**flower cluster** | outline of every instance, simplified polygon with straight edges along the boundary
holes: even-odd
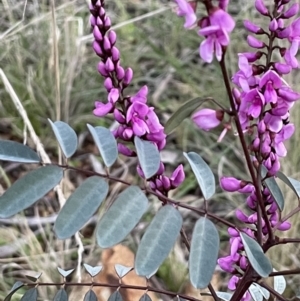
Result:
[[[98,65],[98,71],[104,78],[104,86],[108,92],[107,102],[97,101],[95,103],[94,116],[102,117],[112,113],[114,118],[119,124],[118,128],[114,132],[115,137],[119,140],[118,149],[121,154],[128,156],[136,156],[136,152],[127,146],[134,141],[135,135],[155,144],[159,151],[163,149],[166,143],[166,136],[164,132],[164,127],[161,125],[153,107],[147,106],[147,100],[148,88],[144,85],[134,96],[124,96],[124,91],[130,84],[133,78],[133,72],[131,68],[123,68],[120,61],[120,51],[116,46],[117,36],[116,32],[111,29],[111,20],[106,14],[104,0],[92,0],[90,7],[91,16],[90,21],[94,37],[93,48],[95,52],[101,59]],[[169,190],[179,186],[183,181],[185,176],[182,165],[179,165],[170,178],[163,175],[164,167],[162,162],[161,166],[156,175],[149,179],[151,188],[166,195]],[[142,170],[138,167],[139,174],[143,176]]]
[[[212,62],[214,53],[218,61],[221,61],[222,58],[227,46],[229,45],[229,35],[235,27],[235,23],[233,19],[226,11],[228,4],[229,0],[219,0],[219,7],[214,6],[210,1],[206,1],[205,3],[208,14],[208,16],[204,17],[197,22],[200,28],[198,32],[199,35],[205,37],[205,39],[200,45],[199,51],[201,57],[205,62],[210,63]],[[185,17],[185,27],[188,28],[192,27],[195,23],[197,19],[195,12],[196,10],[197,2],[192,1],[187,3],[186,0],[176,0],[178,7],[177,15]]]
[[[225,113],[235,117],[242,132],[252,138],[248,148],[252,156],[253,165],[258,173],[262,174],[262,181],[266,177],[274,177],[280,168],[280,158],[286,156],[287,152],[284,144],[293,134],[295,129],[289,120],[289,112],[295,102],[300,99],[300,93],[295,92],[282,77],[300,66],[296,57],[300,45],[300,17],[286,25],[286,21],[299,13],[299,3],[291,4],[289,0],[275,0],[272,8],[267,8],[262,0],[255,0],[255,7],[258,13],[270,20],[268,30],[263,29],[258,25],[246,20],[244,25],[249,34],[247,38],[248,45],[256,50],[239,54],[238,63],[239,71],[231,78],[236,87],[232,91],[232,108],[225,112],[221,110],[202,109],[192,116],[193,120],[200,129],[209,130],[218,126],[223,120]],[[240,210],[236,210],[236,217],[242,222],[250,226],[242,230],[254,239],[261,237],[263,242],[267,240],[271,231],[275,229],[282,231],[290,229],[290,222],[281,222],[277,204],[267,187],[261,182],[257,187],[252,182],[240,180],[232,177],[222,177],[219,182],[223,190],[230,192],[238,192],[247,195],[246,204],[253,213],[249,215]],[[200,44],[200,57],[207,62],[212,62],[212,53],[215,52],[217,60],[221,61],[229,41],[228,34],[234,29],[234,22],[225,11],[229,1],[219,1],[219,7],[213,7],[210,1],[204,1],[209,16],[199,21],[200,29],[199,34],[204,35],[207,39]],[[230,255],[219,259],[218,262],[221,268],[232,275],[228,285],[228,289],[235,290],[248,265],[239,231],[230,227],[228,231],[230,238]],[[191,9],[184,10],[183,0],[175,0],[181,9],[179,15],[186,17],[186,24],[190,24],[189,20],[194,20]],[[282,58],[281,62],[273,60],[273,54],[276,50]],[[247,291],[241,300],[248,301],[251,297]],[[262,217],[257,210],[259,206],[265,213]],[[282,39],[290,46],[282,47]],[[258,223],[262,232],[258,234],[259,230]],[[259,205],[259,199],[264,204]],[[266,170],[265,175],[261,171]],[[279,44],[275,42],[281,40]]]

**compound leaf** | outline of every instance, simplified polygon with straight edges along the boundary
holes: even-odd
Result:
[[[59,213],[55,223],[54,228],[56,234],[59,239],[65,239],[70,237],[80,230],[84,225],[92,216],[105,198],[108,192],[108,184],[104,180],[97,176],[92,176],[85,180],[75,191],[68,199],[63,207]]]
[[[27,291],[26,292],[22,297],[20,300],[21,301],[36,301],[38,296],[37,292],[37,288],[32,288]]]
[[[205,217],[201,217],[196,223],[193,231],[189,261],[189,267],[190,279],[192,284],[195,288],[202,289],[207,287],[213,275],[216,265],[218,256],[219,246],[219,237],[218,232],[214,224],[210,220]]]
[[[0,218],[7,218],[31,206],[48,192],[59,183],[63,176],[63,169],[59,167],[55,166],[45,166],[30,172],[15,182],[0,198]]]
[[[83,264],[86,270],[91,277],[94,277],[102,271],[103,267],[104,266],[100,265],[93,267],[87,264]]]
[[[121,295],[119,291],[115,291],[109,298],[108,301],[123,301],[122,295]]]
[[[89,290],[85,295],[84,297],[84,301],[96,301],[98,300],[96,295],[94,291],[93,290]]]
[[[24,163],[37,163],[41,162],[41,160],[37,153],[27,146],[17,142],[5,140],[0,140],[0,160]]]
[[[152,301],[152,300],[148,294],[144,294],[144,296],[143,294],[139,300],[140,301]]]
[[[199,155],[194,152],[190,152],[188,153],[184,153],[184,155],[187,159],[195,175],[202,192],[204,199],[208,200],[210,198],[214,195],[216,186],[215,183],[215,178],[213,173],[210,168],[207,164]]]
[[[243,244],[248,258],[253,268],[260,276],[265,278],[266,277],[272,272],[272,266],[269,260],[264,253],[261,247],[254,239],[250,237],[246,234],[242,232],[240,233],[242,240]]]
[[[286,175],[279,171],[278,173],[277,171],[277,177],[280,179],[290,187],[294,192],[298,198],[299,200],[300,196],[300,182],[292,178],[286,176]]]
[[[265,184],[269,190],[280,210],[281,211],[283,210],[284,204],[284,198],[282,193],[274,177],[269,177],[271,178],[266,178],[264,181]],[[262,171],[262,177],[265,177],[267,173],[267,171],[266,167],[262,166],[261,165]]]
[[[169,118],[165,126],[164,131],[167,135],[169,134],[178,127],[185,118],[190,117],[191,113],[195,110],[202,104],[209,99],[205,98],[202,98],[198,97],[188,101],[178,108],[176,112]]]
[[[68,301],[68,297],[67,293],[65,289],[62,289],[58,290],[55,296],[53,301]]]
[[[99,126],[95,127],[91,126],[92,125],[87,124],[87,126],[94,140],[102,158],[103,158],[104,164],[108,167],[112,166],[116,160],[118,156],[117,142],[114,136],[110,130],[104,127]]]
[[[61,121],[57,121],[53,122],[49,119],[48,119],[56,138],[60,146],[63,153],[66,158],[70,158],[76,151],[78,144],[77,136],[74,130],[66,123]]]
[[[139,187],[135,186],[130,186],[122,192],[101,219],[97,227],[96,234],[98,245],[103,248],[108,248],[122,241],[132,230],[137,224],[143,215],[146,211],[148,207],[148,200],[144,194]]]
[[[138,275],[147,277],[149,278],[159,267],[168,255],[178,236],[182,225],[182,217],[178,210],[171,205],[165,205],[157,213],[144,234],[138,248],[135,260],[135,270]]]
[[[156,145],[152,142],[143,140],[136,136],[135,135],[134,141],[140,165],[146,179],[150,178],[154,175],[155,175],[158,170],[160,166],[160,154]]]
[[[18,282],[15,282],[9,293],[5,298],[4,301],[10,301],[12,296],[14,296],[12,295],[20,289],[20,288],[24,286],[24,283],[20,281],[16,281]]]

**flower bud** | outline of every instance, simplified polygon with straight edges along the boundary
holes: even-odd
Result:
[[[183,169],[183,165],[181,163],[174,171],[171,176],[170,179],[170,180],[172,187],[176,188],[177,187],[183,182],[185,178],[185,174]]]
[[[260,41],[254,37],[249,35],[247,38],[247,42],[249,46],[255,48],[260,49],[265,47],[266,46],[264,42]]]
[[[299,9],[299,5],[298,3],[294,3],[286,12],[282,14],[281,18],[290,18],[296,15],[297,13],[298,15]]]
[[[117,109],[115,109],[114,112],[114,116],[115,120],[121,124],[124,124],[126,122],[125,118],[121,112]]]
[[[113,87],[113,85],[112,81],[110,77],[107,77],[104,82],[104,87],[106,88],[107,92],[110,92]]]
[[[216,111],[211,109],[202,109],[195,113],[192,117],[193,122],[201,129],[208,131],[216,127],[220,124],[223,119],[224,115],[224,112],[220,110]]]
[[[98,56],[102,58],[103,56],[104,58],[104,55],[101,47],[99,43],[95,40],[94,42],[93,40],[93,49]]]
[[[135,157],[136,155],[136,153],[128,148],[128,147],[123,144],[119,143],[118,144],[118,149],[119,153],[120,153],[128,157]]]
[[[114,45],[114,48],[113,46],[111,50],[112,56],[113,63],[114,62],[116,62],[120,60],[120,53],[118,49],[118,47],[117,49]]]
[[[277,30],[278,28],[278,23],[276,19],[275,18],[270,22],[269,26],[269,30],[273,32]]]
[[[105,65],[106,70],[109,72],[115,71],[114,70],[114,65],[111,59],[112,58],[107,58]]]
[[[266,7],[263,2],[263,0],[256,0],[255,3],[255,7],[257,11],[263,15],[267,15],[265,16],[269,15],[268,9]]]
[[[133,77],[133,70],[131,68],[127,68],[125,71],[125,75],[123,81],[124,86],[128,86],[130,83]]]
[[[241,180],[239,180],[233,177],[221,177],[220,181],[220,185],[222,189],[229,192],[233,192],[238,191],[241,187]]]
[[[111,52],[111,45],[109,40],[108,37],[105,36],[103,39],[103,47],[106,53],[110,54]]]
[[[251,22],[247,20],[246,20],[242,23],[244,23],[244,26],[248,31],[256,34],[263,33],[263,30],[258,26]]]
[[[93,30],[93,35],[96,41],[101,41],[103,40],[103,36],[98,27],[99,26],[95,26]]]
[[[125,72],[123,67],[119,66],[117,66],[116,69],[116,75],[118,80],[120,81],[124,78]]]
[[[117,35],[115,31],[111,30],[108,34],[108,37],[110,42],[113,47],[114,45],[115,44],[117,39]]]

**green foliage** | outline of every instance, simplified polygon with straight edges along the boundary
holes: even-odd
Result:
[[[138,248],[135,260],[135,269],[137,274],[149,278],[155,273],[164,260],[168,255],[178,236],[182,225],[182,217],[178,210],[171,205],[165,205],[157,213],[144,234]]]
[[[152,301],[152,300],[148,294],[144,294],[144,296],[143,294],[139,300],[140,301]]]
[[[203,217],[197,221],[193,231],[189,260],[189,265],[190,279],[192,284],[195,288],[202,289],[207,287],[213,275],[217,261],[219,249],[219,244],[220,240],[219,237],[218,232],[215,226],[207,217]]]
[[[121,295],[119,291],[115,291],[108,299],[107,301],[123,301],[122,295]]]
[[[151,142],[143,140],[136,136],[135,135],[134,141],[140,165],[146,179],[150,178],[154,175],[155,175],[159,168],[160,164],[160,154],[155,144]]]
[[[207,164],[199,155],[194,152],[190,152],[188,153],[184,153],[184,155],[188,161],[195,175],[202,192],[204,199],[207,200],[213,196],[215,192],[215,180],[214,175],[210,168]]]
[[[14,293],[18,291],[20,288],[24,287],[24,283],[20,281],[16,281],[18,282],[15,282],[7,296],[5,297],[4,301],[10,301]]]
[[[288,177],[283,173],[279,171],[276,176],[280,179],[291,188],[294,192],[298,199],[300,199],[300,182],[290,177]]]
[[[60,121],[55,121],[54,123],[49,119],[48,119],[56,138],[61,148],[63,153],[66,158],[70,158],[76,151],[78,145],[77,136],[75,132],[67,123]]]
[[[0,218],[7,218],[27,208],[33,204],[47,193],[59,183],[63,176],[63,169],[59,167],[55,166],[45,166],[30,172],[15,182],[0,198]]]
[[[20,301],[36,301],[38,297],[37,288],[30,288],[22,297]]]
[[[240,235],[248,258],[254,270],[262,277],[267,277],[272,271],[272,266],[269,260],[264,253],[260,245],[254,239],[250,237],[246,234],[242,232],[241,231]]]
[[[148,200],[144,194],[139,187],[135,186],[130,186],[120,194],[113,204],[104,215],[99,222],[96,232],[97,241],[100,247],[104,248],[108,248],[120,242],[129,234],[139,221],[148,208]]]
[[[85,294],[84,299],[83,301],[96,301],[98,300],[97,296],[94,292],[93,290],[90,290]]]
[[[37,153],[27,146],[17,142],[5,140],[0,140],[0,160],[24,163],[40,163],[41,161]]]
[[[59,213],[55,223],[54,228],[56,234],[59,239],[65,239],[70,237],[80,230],[84,225],[92,216],[96,211],[106,197],[109,189],[108,184],[104,180],[97,176],[92,176],[85,180],[75,191],[68,199],[63,207]]]
[[[264,183],[269,190],[275,201],[278,206],[278,208],[282,211],[284,207],[284,198],[282,193],[274,177],[269,177],[271,178],[266,178],[264,181]],[[265,177],[267,173],[267,169],[263,166],[262,167],[262,177]]]
[[[68,295],[65,289],[61,289],[59,290],[58,290],[55,296],[53,301],[68,301]]]
[[[96,127],[90,126],[92,125],[87,124],[87,126],[97,146],[101,156],[106,166],[109,167],[113,165],[116,160],[118,156],[118,152],[116,139],[114,137],[111,131],[106,128],[98,126]]]

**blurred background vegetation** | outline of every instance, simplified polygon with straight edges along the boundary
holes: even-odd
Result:
[[[0,67],[22,103],[35,130],[49,155],[56,161],[58,156],[57,145],[46,118],[60,119],[69,123],[78,133],[80,145],[78,152],[69,163],[79,167],[97,170],[101,164],[86,129],[86,124],[111,126],[111,118],[99,119],[92,115],[95,99],[105,100],[106,94],[101,77],[96,70],[98,58],[92,50],[90,33],[88,3],[83,0],[59,0],[55,1],[37,0],[0,0]],[[155,0],[113,0],[107,1],[107,12],[118,35],[117,46],[120,50],[122,66],[134,69],[134,81],[126,93],[133,94],[145,83],[149,88],[149,101],[155,108],[164,124],[171,114],[186,101],[193,98],[210,96],[227,106],[227,99],[218,63],[206,64],[199,59],[198,49],[201,38],[197,34],[196,29],[187,31],[183,27],[183,20],[175,15],[173,1]],[[23,279],[26,273],[43,271],[42,281],[58,281],[57,265],[66,269],[76,266],[77,255],[76,242],[72,240],[65,242],[58,241],[53,234],[51,220],[42,224],[33,221],[39,215],[45,218],[55,216],[58,206],[54,195],[48,195],[37,205],[26,212],[16,220],[0,221],[0,299],[1,301],[16,279]],[[187,177],[184,183],[171,197],[202,207],[201,192],[182,155],[182,151],[196,151],[209,163],[217,178],[221,175],[228,175],[249,179],[237,138],[230,132],[220,144],[216,142],[223,129],[219,128],[208,133],[196,129],[190,120],[186,120],[168,138],[168,143],[162,159],[169,165],[168,173],[179,163],[184,163]],[[237,26],[231,37],[231,45],[227,52],[227,65],[230,76],[237,71],[237,53],[247,51],[246,32],[242,26],[242,20],[249,19],[263,25],[266,21],[253,10],[253,1],[243,0],[232,0],[230,10],[236,21]],[[22,142],[26,139],[28,144],[34,147],[23,121],[3,83],[3,75],[0,79],[0,139],[10,139]],[[158,273],[156,284],[174,291],[185,290],[187,275],[187,252],[180,242]],[[218,189],[216,196],[209,204],[210,210],[235,222],[234,207],[245,208],[244,199],[237,195],[227,194]],[[300,267],[299,249],[293,244],[278,247],[268,253],[276,270]],[[289,176],[299,179],[299,129],[286,147],[290,154],[282,162],[283,171]],[[2,192],[31,167],[1,163],[0,170]],[[93,223],[83,231],[84,261],[99,261],[101,250],[95,247],[92,234],[93,228]],[[153,199],[153,204],[142,225],[125,243],[134,251],[142,232],[159,206],[159,202]],[[118,167],[119,174],[126,170],[125,177],[134,177],[134,161],[123,158]],[[64,189],[67,194],[72,192],[82,180],[79,175],[70,173]],[[185,229],[190,237],[197,216],[184,210]],[[282,186],[285,194],[286,212],[297,206],[297,201],[292,193]],[[288,296],[292,297],[298,293],[299,279],[291,276],[288,280]],[[227,230],[218,224],[222,243],[220,255],[228,254]],[[53,288],[40,288],[41,300],[50,300],[57,289]],[[297,103],[293,109],[291,120],[298,130],[300,126],[299,108]],[[226,290],[226,274],[218,273],[217,290]],[[297,236],[300,225],[298,215],[293,220],[294,227],[284,235]],[[299,71],[285,78],[296,90],[299,80]],[[120,188],[115,186],[110,195],[112,200]],[[11,300],[20,300],[19,293]]]

